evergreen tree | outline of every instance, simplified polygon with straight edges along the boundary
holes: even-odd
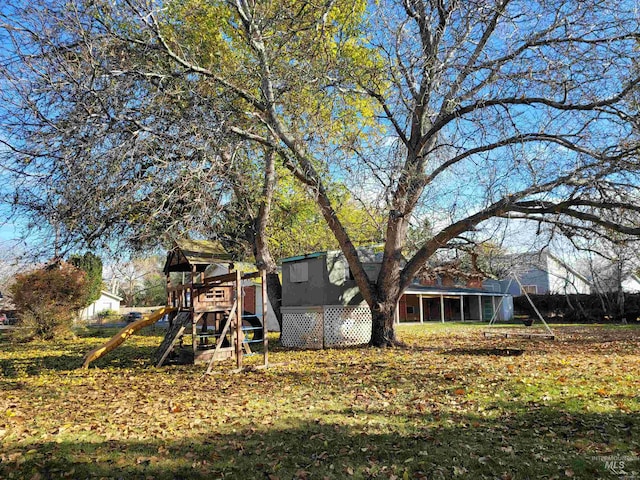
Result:
[[[102,268],[103,270],[102,260],[96,255],[90,252],[86,252],[83,256],[78,254],[70,256],[69,261],[72,265],[85,272],[87,276],[87,292],[88,290],[86,305],[87,306],[100,298],[100,293],[102,289]]]

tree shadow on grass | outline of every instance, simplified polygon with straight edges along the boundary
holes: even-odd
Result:
[[[67,371],[73,370],[82,366],[82,357],[79,358],[73,355],[64,355],[48,355],[28,357],[24,357],[17,359],[4,359],[0,360],[0,372],[4,378],[15,378],[26,375],[31,376],[40,375],[44,370]]]
[[[389,412],[351,409],[339,413],[339,417],[319,413],[316,421],[301,421],[292,417],[280,423],[281,429],[258,424],[218,433],[213,429],[183,438],[165,431],[148,431],[146,440],[75,440],[68,437],[53,437],[30,444],[28,451],[20,445],[5,440],[0,465],[0,478],[61,478],[194,479],[217,478],[249,479],[268,478],[423,478],[435,479],[462,478],[620,478],[607,471],[601,456],[609,455],[634,456],[633,449],[638,447],[638,419],[631,414],[620,413],[605,415],[590,413],[578,414],[552,410],[545,415],[517,406],[499,418],[467,414],[435,417],[431,412],[417,413],[402,419],[404,427],[383,434],[376,425]],[[355,415],[362,415],[358,424],[351,422]]]

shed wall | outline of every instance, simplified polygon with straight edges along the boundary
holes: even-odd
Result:
[[[326,265],[324,256],[320,256],[291,262],[284,263],[282,270],[282,306],[306,306],[321,305],[325,304],[324,300],[326,280]],[[308,268],[308,280],[305,282],[292,282],[290,275],[290,268],[292,264],[298,264],[306,261]]]

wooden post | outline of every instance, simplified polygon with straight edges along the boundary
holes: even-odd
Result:
[[[242,326],[243,307],[242,302],[242,282],[240,270],[236,270],[236,296],[237,310],[236,319],[235,342],[236,365],[238,370],[242,370],[243,354],[242,341],[243,343]]]
[[[460,295],[460,301],[461,317],[461,321],[464,321],[464,296],[462,295]]]
[[[189,307],[193,309],[195,306],[196,301],[195,296],[195,287],[194,289],[195,282],[195,278],[197,273],[195,264],[192,268],[190,282],[190,303]]]
[[[267,279],[266,270],[261,270],[261,278],[262,286],[261,284],[262,300],[262,309],[263,343],[263,356],[264,366],[267,367],[268,365],[268,327],[267,323],[268,305]]]
[[[444,323],[445,323],[444,298],[444,297],[441,293],[440,298],[441,322]]]
[[[483,320],[483,306],[482,297],[480,294],[478,297],[479,316],[479,321],[482,322]]]
[[[420,294],[418,295],[419,303],[419,315],[420,323],[422,324],[424,323],[423,306],[423,298],[422,294]]]
[[[191,320],[192,327],[191,331],[192,335],[192,348],[194,356],[194,364],[195,362],[195,358],[197,350],[198,343],[197,340],[197,325],[198,317],[196,317],[195,312],[191,311]]]
[[[400,324],[400,314],[399,303],[399,299],[398,302],[397,301],[395,311],[394,313],[396,324]]]
[[[171,287],[170,274],[171,273],[167,272],[166,279],[166,284],[167,306],[173,306],[171,302],[171,293],[170,289]]]

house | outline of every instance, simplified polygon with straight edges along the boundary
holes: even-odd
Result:
[[[504,256],[497,260],[498,266],[505,274],[498,280],[489,279],[483,282],[483,289],[506,293],[515,296],[523,295],[525,291],[529,294],[589,294],[592,289],[587,278],[559,258],[549,252],[544,251]]]
[[[100,297],[87,307],[82,310],[80,314],[81,319],[87,320],[95,318],[100,312],[111,311],[119,312],[120,307],[120,303],[123,299],[115,294],[102,290],[100,293]]]
[[[358,288],[344,256],[341,251],[325,251],[282,259],[282,283],[283,289],[282,302],[283,324],[281,340],[284,346],[293,347],[316,348],[362,344],[371,340],[371,313]],[[451,320],[490,320],[500,304],[500,318],[510,318],[512,311],[510,296],[502,292],[483,290],[478,282],[474,287],[450,285],[447,279],[439,278],[439,284],[423,285],[416,283],[408,287],[403,294],[396,309],[396,322],[422,322],[430,320],[444,321]],[[370,282],[376,282],[381,267],[382,253],[371,249],[359,249],[358,254]]]

